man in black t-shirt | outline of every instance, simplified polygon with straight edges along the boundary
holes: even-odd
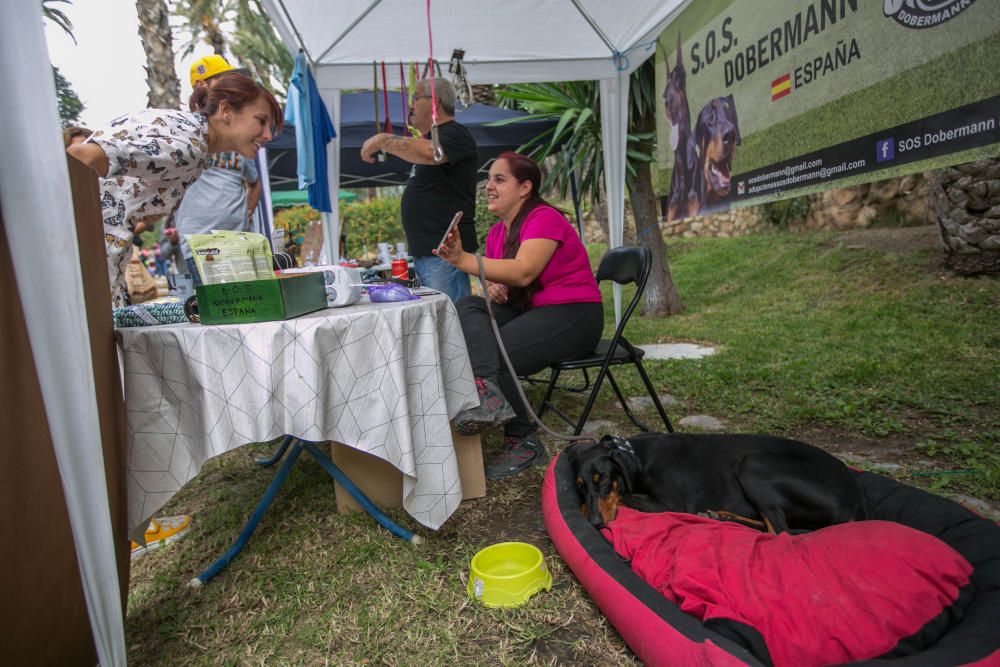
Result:
[[[422,284],[446,293],[454,302],[470,294],[469,276],[433,254],[456,212],[463,211],[463,217],[459,229],[464,249],[470,252],[478,250],[475,227],[475,200],[478,163],[477,147],[471,133],[454,119],[456,97],[453,86],[445,79],[436,77],[433,81],[438,138],[442,153],[436,160],[430,134],[434,120],[431,101],[431,79],[424,79],[416,83],[409,113],[409,124],[421,131],[421,138],[380,133],[369,138],[361,148],[361,158],[367,162],[374,162],[376,154],[381,151],[395,155],[413,164],[401,202],[402,221],[410,253],[414,258],[414,268]]]

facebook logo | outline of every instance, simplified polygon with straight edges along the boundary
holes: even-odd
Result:
[[[876,142],[876,162],[882,162],[892,160],[894,157],[894,139],[891,137]]]

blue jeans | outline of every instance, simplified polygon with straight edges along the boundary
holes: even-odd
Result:
[[[471,295],[471,288],[469,276],[439,257],[431,255],[432,256],[414,257],[414,269],[422,285],[435,289],[449,296],[455,304],[462,298]]]
[[[199,274],[197,268],[195,261],[192,257],[185,258],[188,272],[192,277],[193,285],[196,287],[202,285],[202,282]]]

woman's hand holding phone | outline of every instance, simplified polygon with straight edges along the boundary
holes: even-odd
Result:
[[[457,227],[464,214],[460,210],[454,216],[447,230],[433,253],[450,263],[454,263],[460,256],[462,252],[461,242]]]

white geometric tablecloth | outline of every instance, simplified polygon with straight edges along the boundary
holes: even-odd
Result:
[[[234,325],[181,324],[117,329],[122,347],[129,471],[128,496],[130,535],[139,536],[150,519],[212,457],[251,442],[266,441],[287,433],[311,441],[333,440],[384,459],[403,473],[404,509],[420,523],[435,530],[455,511],[463,497],[449,421],[460,411],[479,404],[469,359],[455,308],[447,297],[439,295],[398,303],[362,303],[345,308],[327,309],[284,321]]]

